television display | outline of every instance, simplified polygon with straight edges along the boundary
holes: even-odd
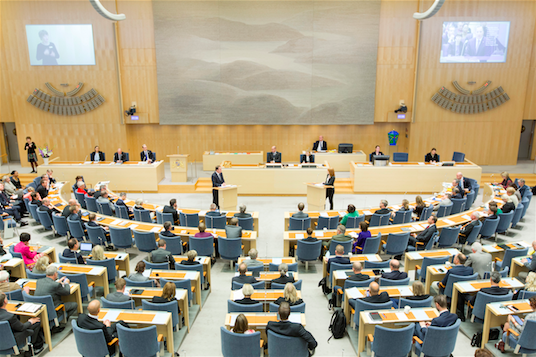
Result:
[[[95,55],[92,26],[91,24],[47,24],[45,25],[26,25],[26,31],[30,60],[30,65],[35,66],[78,65],[95,65]]]
[[[444,63],[501,63],[506,61],[509,33],[510,22],[506,21],[487,21],[483,22],[444,22],[442,31],[440,63]]]

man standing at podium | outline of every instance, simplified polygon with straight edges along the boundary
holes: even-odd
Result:
[[[323,139],[323,135],[319,136],[319,140],[314,143],[313,147],[313,151],[322,152],[327,151],[327,144]]]
[[[276,146],[273,146],[271,149],[271,153],[270,151],[267,155],[267,163],[281,163],[281,153],[276,151]]]
[[[214,189],[214,188],[223,186],[225,183],[222,172],[222,168],[221,165],[217,165],[219,166],[216,166],[215,171],[212,175],[213,195],[213,203],[219,208],[218,190]]]

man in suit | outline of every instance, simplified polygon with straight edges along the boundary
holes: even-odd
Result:
[[[13,216],[17,222],[19,222],[21,218],[21,217],[24,212],[20,206],[13,204],[4,191],[4,187],[3,183],[0,183],[0,206],[2,207],[2,211],[3,211]]]
[[[100,146],[95,146],[94,150],[95,151],[90,154],[90,161],[94,162],[105,161],[105,154],[104,152],[100,152],[99,147]]]
[[[17,283],[13,282],[9,282],[9,279],[10,275],[8,271],[4,270],[0,270],[0,292],[6,293],[9,292],[16,290],[20,290],[21,288]]]
[[[110,202],[108,193],[107,191],[103,191],[99,197],[97,198],[97,202],[102,205],[108,205],[110,209],[114,214],[115,212],[115,208],[112,202]]]
[[[0,293],[0,321],[8,321],[13,334],[18,346],[19,345],[23,345],[28,337],[31,336],[31,342],[33,346],[33,355],[35,356],[39,354],[43,351],[44,339],[43,333],[41,328],[40,319],[36,317],[28,319],[25,323],[21,323],[17,315],[10,313],[7,309],[8,300],[6,295],[4,293]]]
[[[309,216],[307,213],[303,212],[305,206],[303,202],[300,202],[298,205],[298,212],[295,213],[291,216],[294,218],[308,218]]]
[[[327,151],[327,144],[323,139],[323,135],[319,136],[319,140],[316,141],[313,146],[313,151],[321,152],[326,151]]]
[[[163,238],[158,241],[158,248],[150,253],[149,254],[148,258],[149,262],[156,263],[169,263],[170,269],[174,269],[174,264],[175,262],[171,252],[166,250],[166,242]]]
[[[113,339],[117,337],[116,324],[112,324],[109,320],[105,320],[101,322],[97,319],[100,311],[100,300],[92,300],[88,305],[88,314],[80,314],[77,320],[78,327],[89,330],[102,330],[104,334],[105,339],[107,343],[111,342]],[[109,354],[112,355],[114,354],[116,349],[114,345],[108,345]]]
[[[313,237],[313,232],[314,232],[312,228],[310,227],[308,227],[306,231],[307,235],[308,236],[301,241],[310,242],[315,242],[319,240],[315,237]]]
[[[173,216],[173,220],[175,224],[178,224],[179,222],[179,214],[177,210],[177,200],[173,198],[169,201],[169,205],[165,205],[162,212],[165,213],[171,213]]]
[[[53,265],[49,265],[46,269],[46,277],[37,280],[36,287],[34,294],[36,296],[45,296],[50,295],[53,300],[54,306],[57,307],[62,303],[65,307],[66,315],[64,321],[68,321],[68,318],[76,313],[79,305],[75,302],[66,302],[62,301],[61,296],[66,296],[70,295],[70,280],[65,276],[58,280],[58,268]]]
[[[310,332],[307,331],[301,324],[288,321],[288,318],[290,314],[290,304],[285,301],[280,304],[278,309],[279,321],[269,321],[266,326],[266,330],[282,335],[292,337],[298,337],[306,341],[309,352],[309,356],[314,355],[314,351],[318,344]]]
[[[520,194],[522,199],[527,195],[530,190],[530,187],[526,185],[526,183],[525,179],[522,178],[518,180],[518,182],[519,186],[518,191]]]
[[[470,217],[471,217],[471,221],[468,223],[462,226],[458,238],[458,240],[460,244],[464,244],[467,240],[467,239],[473,230],[479,223],[480,214],[477,212],[473,212]]]
[[[348,280],[355,281],[365,281],[370,279],[370,275],[363,274],[361,273],[362,269],[362,263],[358,261],[352,263],[352,269],[354,274],[347,277]]]
[[[236,217],[232,217],[228,225],[225,226],[226,238],[241,238],[242,236],[242,229],[238,224],[238,220]]]
[[[461,192],[470,192],[472,188],[471,183],[467,178],[465,178],[461,172],[458,172],[456,175],[456,179],[458,183],[458,186]]]
[[[454,258],[454,266],[446,272],[446,274],[442,281],[438,285],[440,294],[443,294],[445,288],[450,274],[462,276],[467,276],[473,274],[473,268],[465,266],[465,263],[467,259],[465,255],[459,252]]]
[[[345,252],[344,251],[344,247],[341,245],[337,245],[335,249],[335,257],[332,257],[328,259],[327,264],[327,271],[329,275],[330,269],[330,265],[333,261],[333,263],[344,264],[349,264],[351,263],[349,258],[343,256]]]
[[[80,208],[80,205],[76,199],[72,199],[72,198],[68,200],[68,205],[64,207],[64,208],[61,215],[66,218],[70,216],[71,214],[70,207],[75,206],[79,206]]]
[[[386,272],[382,273],[381,277],[386,279],[395,280],[402,280],[407,278],[408,276],[406,272],[400,272],[400,262],[396,259],[391,259],[390,264],[389,262],[391,272]]]
[[[232,282],[236,282],[242,284],[252,284],[257,282],[257,281],[255,277],[246,275],[247,270],[247,266],[245,263],[241,263],[238,268],[239,275],[232,278]]]
[[[119,195],[119,197],[116,201],[115,203],[117,206],[121,206],[126,207],[128,215],[132,220],[133,214],[133,209],[125,204],[125,203],[127,196],[125,192],[121,192]]]
[[[478,26],[475,31],[475,37],[467,41],[464,55],[471,56],[486,57],[491,55],[494,51],[493,46],[488,46],[486,42],[485,34],[486,30],[483,26]]]
[[[281,153],[276,151],[276,146],[272,146],[271,150],[272,151],[267,154],[267,163],[281,163]]]
[[[118,278],[115,282],[116,292],[109,293],[106,297],[107,300],[113,302],[124,302],[129,301],[131,300],[130,296],[124,294],[126,285],[126,281],[122,278]]]
[[[210,210],[206,212],[206,216],[221,216],[222,214],[218,208],[218,206],[214,203],[213,202],[210,206]]]
[[[68,248],[67,248],[63,251],[62,256],[66,258],[76,258],[78,264],[85,264],[84,258],[82,256],[78,251],[79,249],[79,243],[77,239],[75,238],[71,238],[68,242]]]
[[[151,163],[154,161],[154,155],[152,151],[147,149],[147,148],[146,144],[143,144],[142,147],[142,152],[140,152],[140,161],[145,161],[150,164]]]
[[[46,212],[49,216],[52,221],[52,214],[54,206],[50,203],[50,199],[46,198],[44,198],[42,202],[42,204],[37,210],[42,212]]]
[[[440,327],[447,327],[452,325],[456,323],[458,316],[448,311],[448,306],[447,297],[444,295],[436,295],[433,300],[436,308],[440,315],[433,319],[429,322],[423,322],[423,321],[415,323],[415,330],[414,335],[418,337],[423,342],[429,326],[433,326]]]
[[[388,201],[386,200],[381,200],[379,205],[380,209],[375,211],[375,213],[380,214],[386,214],[392,211],[392,210],[387,207],[388,205]]]
[[[420,244],[418,245],[424,248],[429,241],[432,237],[437,231],[436,223],[437,221],[437,217],[431,214],[427,221],[429,226],[423,231],[417,235],[413,233],[409,238],[409,245],[417,247],[417,242],[422,243],[422,245]]]
[[[93,195],[94,198],[97,199],[102,196],[104,192],[107,192],[107,189],[105,185],[102,185]]]
[[[123,153],[121,148],[118,148],[117,152],[115,153],[114,154],[114,162],[117,163],[122,163],[128,161],[125,153]]]
[[[41,185],[37,186],[36,192],[39,193],[39,194],[42,199],[48,196],[48,190],[47,188],[48,180],[43,178],[42,180],[41,178],[40,184]]]
[[[171,222],[167,221],[163,223],[164,231],[160,233],[162,236],[169,237],[175,237],[178,236],[171,232],[171,228],[172,226]]]
[[[246,213],[246,205],[243,204],[239,206],[239,212],[234,214],[234,217],[241,218],[248,218],[252,217],[250,213]]]
[[[75,220],[81,220],[81,211],[79,206],[75,205],[71,206],[69,206],[70,216],[69,214],[68,219]]]
[[[507,295],[511,290],[507,288],[500,287],[501,276],[499,272],[493,271],[490,275],[490,280],[491,286],[482,288],[479,291],[487,294],[500,296],[501,295]],[[471,310],[474,306],[477,294],[474,294],[469,300]],[[470,316],[470,311],[469,314]]]
[[[338,225],[337,228],[336,235],[332,236],[331,240],[325,241],[324,240],[323,244],[328,250],[329,248],[332,240],[343,242],[351,241],[353,238],[350,236],[345,234],[346,228],[346,227],[342,225]]]
[[[280,274],[280,277],[272,280],[271,282],[274,283],[283,284],[283,285],[289,282],[294,284],[294,278],[291,274],[290,276],[287,275],[288,271],[288,266],[286,263],[282,263],[278,266],[278,270]]]
[[[464,195],[463,194],[458,187],[453,187],[452,190],[452,198],[457,199],[462,199]]]
[[[534,252],[530,258],[524,258],[520,261],[524,264],[525,267],[529,269],[529,272],[521,272],[520,273],[517,278],[524,283],[530,271],[531,272],[536,272],[536,240],[532,242],[532,247]]]
[[[379,284],[375,282],[371,282],[369,285],[368,293],[367,297],[363,298],[363,301],[370,303],[382,303],[389,302],[390,300],[388,293],[384,291],[380,293],[380,288]]]
[[[464,265],[472,267],[474,273],[478,273],[481,279],[484,275],[484,272],[491,271],[492,263],[492,258],[491,254],[482,251],[482,243],[476,242],[471,245],[472,254],[469,255]]]
[[[258,255],[258,251],[254,248],[252,248],[248,253],[248,255],[250,259],[245,259],[244,262],[245,263],[247,267],[257,267],[262,266],[265,264],[261,261],[257,260]]]
[[[215,171],[212,175],[213,198],[213,202],[219,209],[219,205],[218,190],[217,190],[213,188],[225,186],[225,181],[222,173],[222,169],[221,165],[217,165],[215,169]]]

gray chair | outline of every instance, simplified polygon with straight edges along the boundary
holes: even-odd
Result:
[[[103,215],[110,216],[114,216],[109,204],[107,203],[101,203],[97,201],[96,204],[97,204],[98,212]]]
[[[426,278],[427,270],[428,266],[445,264],[446,261],[450,259],[450,257],[448,256],[442,256],[444,257],[439,257],[435,258],[431,257],[424,257],[423,261],[422,262],[422,267],[417,265],[415,268],[415,280],[419,279],[424,283]]]
[[[263,312],[263,303],[261,302],[254,304],[243,304],[237,303],[231,300],[228,300],[228,313],[239,312]]]
[[[471,209],[471,207],[475,199],[475,192],[476,191],[472,190],[466,194],[466,204],[465,209],[467,210]]]
[[[201,286],[204,286],[205,281],[204,270],[203,264],[190,265],[178,264],[176,261],[174,265],[175,266],[175,270],[196,271],[200,273],[200,282]]]
[[[75,197],[81,206],[82,208],[86,209],[85,194],[83,193],[79,193],[75,191],[75,193],[74,191]]]
[[[188,214],[180,212],[179,213],[179,218],[180,224],[181,226],[194,227],[198,227],[199,223],[199,214],[197,213]]]
[[[166,311],[172,313],[172,325],[174,330],[176,330],[178,325],[180,326],[182,325],[180,317],[181,313],[179,309],[177,301],[172,301],[165,303],[153,303],[148,300],[144,299],[142,301],[142,310],[162,311]]]
[[[343,242],[334,240],[332,238],[329,249],[330,255],[334,255],[335,254],[335,250],[337,246],[338,245],[342,245],[344,249],[344,252],[347,253],[351,252],[351,249],[353,241],[351,240]]]
[[[131,280],[126,277],[124,279],[126,283],[126,286],[137,287],[153,287],[155,286],[155,282],[153,280],[141,281],[137,281]]]
[[[291,313],[294,312],[301,313],[305,313],[306,304],[304,303],[299,304],[290,306]],[[270,303],[269,306],[269,311],[272,312],[278,312],[279,307],[280,306],[274,303]]]
[[[495,235],[495,240],[497,240],[497,234],[507,235],[507,232],[510,227],[515,211],[516,210],[514,210],[507,213],[504,213],[498,214],[499,219],[499,223],[496,230]]]
[[[214,216],[206,215],[205,218],[206,229],[225,229],[226,224],[227,220],[226,216]]]
[[[411,221],[413,210],[403,211],[400,210],[395,212],[395,217],[394,217],[392,222],[389,223],[393,224],[401,224],[408,223]]]
[[[403,279],[396,280],[379,277],[379,284],[381,287],[390,286],[401,286],[408,285],[410,280],[410,277]]]
[[[36,204],[30,203],[29,204],[29,210],[32,217],[36,222],[40,223],[40,222],[39,218],[37,214],[37,210],[38,206]]]
[[[164,223],[164,222],[168,221],[174,223],[173,214],[171,213],[164,213],[160,211],[157,210],[156,213],[157,224],[163,225]]]
[[[465,157],[465,153],[459,152],[454,152],[453,154],[452,161],[459,162],[464,162]]]
[[[257,290],[260,289],[264,289],[265,287],[265,283],[264,281],[260,281],[260,282],[253,283],[251,284],[253,288]],[[244,284],[233,281],[232,282],[232,290],[239,290],[242,288]]]
[[[373,261],[369,261],[365,260],[364,263],[364,269],[378,269],[389,268],[391,259],[384,261],[379,261],[377,262]]]
[[[59,326],[59,322],[64,320],[65,316],[65,307],[62,303],[56,308],[54,305],[51,295],[39,296],[30,295],[23,291],[22,293],[24,301],[34,303],[41,304],[46,306],[48,318],[49,322],[53,322],[50,325],[51,329],[54,326]],[[62,310],[64,311],[61,315],[57,313]]]
[[[409,306],[413,308],[422,308],[431,307],[433,302],[433,296],[429,296],[427,299],[421,300],[412,300],[404,298],[402,298],[401,297],[399,305],[401,309],[402,308],[406,306]]]
[[[297,357],[308,357],[309,353],[307,344],[305,340],[299,337],[290,337],[278,334],[270,330],[267,331],[268,346],[268,350],[271,357],[286,357],[290,356]]]
[[[180,236],[174,237],[168,237],[160,235],[159,234],[160,239],[164,239],[166,243],[166,250],[170,251],[173,255],[178,255],[182,254],[182,243],[181,238]]]
[[[123,249],[132,248],[133,242],[132,233],[130,228],[118,228],[110,226],[110,237],[113,245],[117,248]]]
[[[303,231],[305,230],[311,226],[311,219],[310,217],[304,218],[298,218],[290,217],[289,220],[289,230],[296,230]]]
[[[400,152],[397,152],[393,153],[393,162],[408,162],[408,153]]]
[[[533,354],[536,353],[536,321],[532,320],[525,321],[526,326],[524,328],[522,333],[517,336],[513,333],[508,332],[503,334],[503,341],[506,341],[507,345],[514,349],[514,354],[523,354],[523,357],[525,357],[529,354]]]
[[[479,291],[476,296],[471,316],[471,322],[475,322],[475,320],[482,322],[484,321],[484,318],[486,307],[490,303],[506,301],[511,301],[513,297],[513,293],[511,292],[505,295],[493,295],[489,294]]]
[[[395,357],[406,357],[411,351],[414,328],[414,324],[408,324],[407,326],[400,328],[389,328],[377,325],[375,326],[373,340],[370,347],[374,355],[380,357],[384,356]]]
[[[67,218],[59,215],[53,214],[52,217],[53,222],[56,233],[62,236],[68,236],[70,235],[69,230],[67,223]]]
[[[16,289],[18,290],[14,290],[6,292],[5,293],[8,299],[9,300],[22,301],[24,300],[21,289]]]
[[[520,220],[524,209],[524,205],[520,202],[516,208],[514,212],[514,216],[513,216],[511,224],[511,228],[515,228]]]
[[[499,220],[499,217],[493,219],[491,218],[486,218],[483,223],[482,227],[480,231],[480,239],[484,238],[485,239],[490,238],[495,235],[500,219]]]
[[[421,357],[425,356],[434,357],[439,357],[450,356],[455,347],[461,321],[459,318],[453,326],[444,327],[429,326],[424,340],[422,346],[419,342],[414,344],[414,351],[417,356]]]
[[[126,207],[122,205],[120,206],[114,203],[115,213],[116,211],[116,216],[122,219],[126,219],[129,220],[130,218],[129,213]]]
[[[276,289],[282,290],[284,289],[286,284],[272,283],[271,284],[271,289],[278,290]],[[300,291],[302,287],[302,281],[301,279],[299,280],[294,282],[293,285],[295,286],[296,290],[298,290]]]
[[[67,218],[67,224],[69,228],[70,236],[75,238],[80,241],[82,240],[86,240],[86,237],[84,231],[84,227],[81,221],[79,220],[72,220],[69,218]]]
[[[448,298],[452,298],[453,286],[453,284],[462,281],[466,281],[477,280],[478,278],[478,273],[474,273],[474,274],[466,276],[462,276],[453,274],[449,274],[446,285],[444,291],[444,296],[445,294]]]
[[[361,216],[352,217],[348,217],[346,223],[346,227],[347,229],[352,228],[359,228],[359,223],[365,220],[365,215],[359,215]]]
[[[298,263],[295,263],[291,264],[287,264],[288,268],[288,271],[293,272],[297,272],[298,270]],[[269,271],[273,272],[278,271],[279,264],[269,263]]]
[[[306,270],[308,270],[308,265],[309,261],[316,261],[319,257],[321,253],[322,247],[322,242],[319,240],[315,242],[306,242],[302,240],[297,240],[297,248],[296,255],[298,261],[304,261],[306,266]]]
[[[426,206],[428,207],[423,208],[423,209],[419,218],[419,221],[427,221],[433,212],[433,208],[435,208],[431,205]]]
[[[460,213],[466,210],[465,209],[465,208],[467,200],[466,198],[456,199],[458,198],[452,198],[451,200],[453,204],[453,206],[451,212],[452,215]]]
[[[385,226],[389,224],[389,220],[391,213],[387,213],[383,214],[374,213],[371,217],[369,227]]]
[[[40,224],[41,223],[46,230],[51,230],[53,229],[52,225],[53,226],[52,220],[50,216],[47,212],[43,211],[40,211],[38,208],[37,212],[37,216],[39,217]]]
[[[65,274],[60,271],[58,273],[58,277],[61,278],[65,276],[67,278],[73,283],[79,284],[82,301],[86,300],[89,302],[94,295],[95,297],[95,283],[93,282],[88,283],[87,276],[85,273],[73,274]]]
[[[121,309],[134,310],[135,308],[135,304],[134,300],[130,300],[122,302],[114,302],[110,301],[103,297],[100,298],[102,308]]]
[[[359,316],[361,311],[374,310],[372,311],[383,310],[387,310],[392,308],[393,302],[389,301],[385,303],[370,303],[365,301],[361,299],[349,299],[349,304],[355,309],[354,316],[354,324],[357,328],[359,325]]]
[[[480,232],[483,225],[481,221],[478,221],[476,227],[475,225],[471,232],[467,238],[466,242],[464,243],[464,247],[468,245],[470,246],[471,245],[475,242]]]
[[[402,255],[405,251],[409,241],[409,231],[404,233],[391,233],[388,238],[387,243],[383,244],[383,249],[387,255],[394,256],[398,255]]]
[[[146,265],[146,269],[166,270],[169,270],[169,264],[168,262],[160,263],[154,263],[143,260]]]
[[[154,233],[152,232],[146,232],[134,230],[133,232],[134,234],[134,238],[135,244],[138,249],[139,250],[143,252],[151,252],[157,249],[157,246]]]
[[[440,205],[437,211],[437,217],[440,218],[450,215],[454,204],[452,202],[447,205]]]
[[[238,225],[244,230],[254,230],[253,219],[252,217],[248,217],[246,218],[238,218]]]
[[[190,236],[189,239],[189,250],[196,250],[199,256],[207,256],[211,257],[214,252],[214,237],[212,236],[201,238]]]
[[[101,357],[110,355],[107,346],[108,346],[104,335],[103,330],[99,329],[95,330],[89,330],[80,328],[77,324],[77,320],[71,320],[71,324],[75,339],[76,345],[78,352],[81,356],[88,357]]]
[[[28,269],[26,269],[26,274],[28,279],[38,279],[45,278],[46,276],[46,274],[44,274],[34,273]]]
[[[89,197],[85,197],[86,206],[88,210],[96,213],[99,212],[98,205],[97,207],[97,202],[95,197],[91,197],[87,196]]]
[[[105,231],[101,226],[96,227],[92,226],[86,226],[88,236],[93,245],[101,245],[106,246],[107,244],[106,232]]]
[[[27,340],[25,339],[19,343],[16,341],[10,325],[8,321],[0,321],[0,336],[3,336],[0,340],[0,355],[19,355],[23,348],[25,348],[27,344]]]
[[[363,249],[362,254],[375,254],[379,251],[379,247],[381,242],[381,232],[378,232],[377,236],[375,237],[371,237],[366,239],[365,242]]]
[[[241,238],[218,238],[218,251],[222,259],[229,260],[232,269],[233,262],[237,260],[242,254],[242,245]]]
[[[98,261],[92,259],[88,259],[86,260],[86,264],[92,266],[103,266],[107,268],[107,272],[108,278],[109,283],[114,283],[118,274],[116,267],[116,263],[114,258],[110,258]]]
[[[153,223],[153,221],[150,216],[150,211],[144,209],[144,210],[133,208],[134,218],[137,221],[139,221],[147,223]]]
[[[444,248],[453,246],[457,241],[459,233],[460,233],[460,227],[444,227],[441,231],[437,244],[438,249],[439,248]]]
[[[339,218],[338,214],[337,216],[329,217],[318,216],[318,221],[316,229],[321,230],[325,228],[331,230],[336,229],[339,223],[340,216]]]
[[[221,345],[221,349],[223,357],[234,357],[238,356],[245,357],[258,357],[261,355],[260,344],[260,332],[258,331],[251,334],[242,334],[234,333],[222,326],[220,327]]]
[[[78,262],[77,258],[72,258],[64,257],[63,254],[59,254],[59,262],[61,263],[74,264],[78,264]]]
[[[516,257],[520,257],[525,256],[528,254],[528,246],[527,248],[521,249],[506,249],[504,256],[502,260],[500,258],[496,258],[495,268],[496,270],[500,270],[504,267],[511,267],[511,260]]]
[[[133,357],[148,357],[159,356],[160,346],[159,342],[157,339],[157,329],[154,325],[149,327],[133,329],[124,327],[117,323],[117,332],[118,334],[120,351],[126,356]]]

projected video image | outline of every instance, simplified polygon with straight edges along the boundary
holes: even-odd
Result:
[[[453,63],[504,62],[506,61],[510,22],[443,22],[441,54],[440,63]]]
[[[91,24],[77,24],[73,25],[26,25],[26,31],[31,65],[41,66],[70,65],[95,65],[95,56],[92,26]]]

